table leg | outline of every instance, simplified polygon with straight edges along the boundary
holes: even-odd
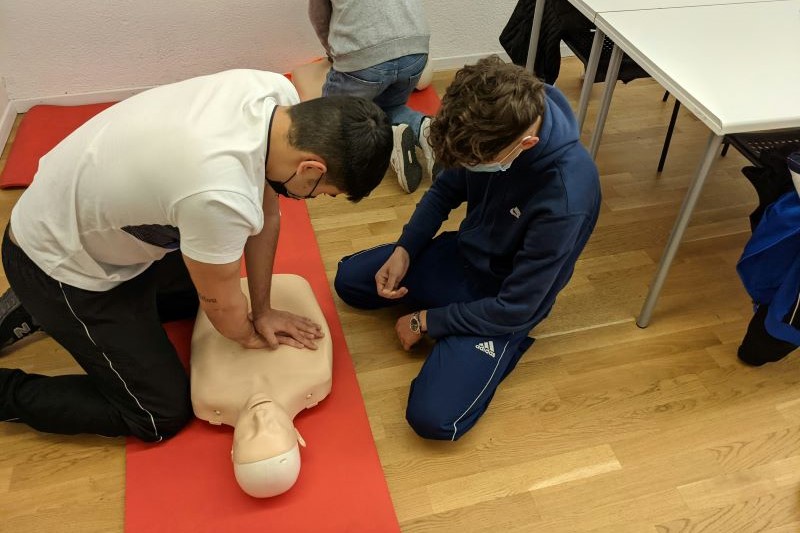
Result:
[[[605,36],[601,30],[596,29],[589,57],[587,62],[584,80],[579,100],[577,120],[580,133],[582,131],[586,116],[592,87],[595,79],[599,62],[602,52],[602,46]]]
[[[536,54],[538,47],[538,42],[540,34],[542,20],[545,7],[545,0],[537,0],[535,4],[531,35],[530,39],[526,64],[526,69],[535,73],[534,66]]]
[[[615,44],[610,58],[600,109],[592,136],[589,149],[590,154],[593,159],[596,157],[610,105],[617,79],[623,54],[621,48]]]
[[[660,263],[647,297],[637,320],[637,325],[643,329],[648,326],[652,313],[666,277],[690,218],[711,166],[722,141],[723,137],[712,132],[709,137],[705,153],[687,193],[662,256]]]

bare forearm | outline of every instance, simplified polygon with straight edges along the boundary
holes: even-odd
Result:
[[[240,290],[238,294],[232,295],[223,302],[211,295],[199,294],[201,307],[208,317],[210,322],[219,333],[232,340],[239,341],[251,337],[255,332],[253,324],[248,315],[247,299]]]
[[[280,226],[280,216],[265,217],[264,227],[260,233],[248,239],[245,248],[245,255],[249,289],[252,309],[255,316],[270,310],[271,282],[275,254]]]

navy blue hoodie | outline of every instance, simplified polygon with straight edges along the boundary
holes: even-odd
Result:
[[[462,168],[449,169],[440,174],[421,200],[397,243],[407,250],[412,260],[429,243],[451,211],[466,201],[467,212],[458,232],[458,247],[470,279],[488,297],[427,310],[428,334],[435,338],[451,335],[498,335],[530,329],[548,315],[559,291],[566,285],[574,270],[574,266],[596,223],[601,196],[597,169],[584,147],[580,144],[576,122],[568,102],[561,92],[551,86],[546,86],[546,104],[537,146],[522,152],[506,172],[482,173],[472,172]]]

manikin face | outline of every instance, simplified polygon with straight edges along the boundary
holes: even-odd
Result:
[[[249,495],[260,498],[276,496],[289,490],[296,482],[300,469],[300,458],[298,441],[304,445],[285,410],[279,404],[263,394],[256,394],[248,400],[238,420],[234,433],[234,443],[232,453],[235,477],[241,488]]]
[[[233,460],[238,464],[249,463],[277,456],[295,447],[298,441],[298,436],[291,420],[286,412],[278,403],[271,400],[264,394],[259,393],[249,399],[237,422],[234,433]]]

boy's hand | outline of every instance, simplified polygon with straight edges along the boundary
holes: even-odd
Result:
[[[408,289],[399,285],[406,274],[410,264],[410,258],[408,252],[403,248],[398,246],[384,264],[375,275],[376,287],[378,295],[388,299],[398,299],[403,297],[408,293]]]
[[[396,323],[396,332],[401,344],[406,351],[410,350],[423,336],[422,331],[416,332],[412,330],[410,325],[413,314],[408,314],[399,318]]]

